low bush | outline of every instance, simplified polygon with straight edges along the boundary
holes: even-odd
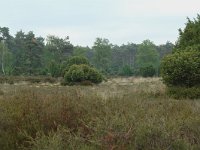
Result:
[[[81,83],[82,82],[89,81],[96,84],[101,83],[103,81],[103,77],[101,73],[94,68],[91,67],[87,65],[81,64],[83,65],[72,65],[66,73],[64,77],[64,83],[69,84]]]
[[[170,55],[169,55],[162,60],[161,67],[161,75],[165,84],[168,86],[167,91],[168,95],[174,98],[179,99],[195,99],[200,98],[200,52],[196,50],[192,50],[192,49],[193,48],[189,47],[187,49],[182,51],[178,51]]]
[[[200,98],[200,87],[178,87],[170,86],[172,87],[167,87],[167,94],[172,97],[176,99],[196,99]]]
[[[161,75],[163,79],[164,82],[169,86],[180,86],[191,87],[200,84],[200,52],[196,50],[184,50],[186,51],[177,52],[170,55],[169,55],[162,60],[161,67]]]
[[[70,58],[67,60],[68,61],[62,63],[61,68],[61,74],[63,75],[60,75],[64,77],[65,73],[69,70],[72,65],[79,65],[83,64],[91,66],[90,65],[90,64],[87,58],[86,58],[82,56],[74,56]]]

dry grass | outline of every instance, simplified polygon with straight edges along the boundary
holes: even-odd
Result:
[[[32,84],[25,85],[21,84],[11,85],[0,85],[0,88],[3,93],[0,97],[0,145],[1,149],[53,149],[84,149],[123,149],[149,150],[158,149],[200,149],[200,104],[198,100],[178,100],[170,99],[165,93],[165,88],[160,79],[156,78],[127,78],[129,79],[120,78],[110,80],[97,86],[80,86],[64,87],[57,84]]]

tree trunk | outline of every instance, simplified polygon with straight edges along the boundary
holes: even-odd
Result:
[[[3,75],[5,75],[4,64],[4,45],[3,43],[2,56],[2,60],[1,58],[2,62],[2,69]]]

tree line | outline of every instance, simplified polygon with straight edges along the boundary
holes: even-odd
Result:
[[[0,75],[14,75],[12,76],[21,75],[28,76],[47,75],[55,77],[59,77],[63,74],[62,72],[63,68],[67,66],[67,61],[73,56],[79,56],[87,58],[89,60],[90,64],[97,68],[101,72],[106,75],[111,75],[130,76],[134,75],[143,76],[159,76],[160,72],[160,62],[163,57],[168,54],[171,53],[174,46],[172,43],[168,42],[165,44],[159,45],[155,45],[152,41],[148,40],[144,40],[141,44],[136,44],[132,43],[124,44],[120,46],[111,44],[108,39],[101,38],[97,38],[94,43],[92,47],[74,46],[70,41],[68,35],[66,38],[62,38],[52,35],[46,36],[48,38],[38,37],[31,31],[27,33],[19,31],[13,36],[9,33],[9,28],[5,27],[0,27],[0,63],[1,67],[0,71]]]

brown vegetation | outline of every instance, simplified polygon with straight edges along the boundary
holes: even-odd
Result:
[[[200,149],[200,104],[198,100],[177,100],[169,98],[165,93],[165,87],[158,78],[137,79],[133,78],[125,79],[112,79],[97,86],[72,86],[72,87],[56,85],[49,86],[41,84],[29,85],[16,84],[12,85],[5,84],[0,86],[2,93],[0,96],[0,146],[2,150],[23,149],[48,149],[52,150],[73,149],[125,149],[147,150],[160,149]]]

